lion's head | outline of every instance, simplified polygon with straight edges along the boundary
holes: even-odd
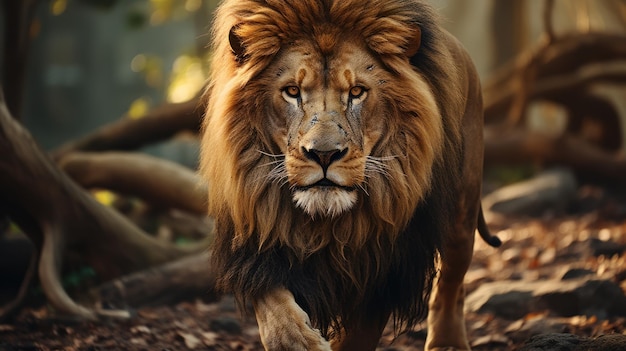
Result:
[[[417,205],[428,192],[434,165],[440,157],[445,140],[443,127],[446,109],[457,103],[453,88],[437,85],[453,66],[432,38],[437,33],[427,32],[428,23],[414,22],[421,17],[428,22],[434,17],[428,8],[412,2],[393,1],[243,0],[227,2],[219,11],[213,35],[215,39],[212,81],[209,91],[202,155],[202,169],[210,184],[209,212],[235,232],[233,245],[239,245],[251,237],[258,237],[259,247],[278,242],[308,253],[335,241],[359,247],[370,236],[399,233],[407,224]],[[307,233],[312,222],[318,232]],[[424,67],[411,63],[419,58]]]

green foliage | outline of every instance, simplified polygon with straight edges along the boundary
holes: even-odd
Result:
[[[126,16],[126,27],[129,29],[134,30],[139,29],[143,27],[148,23],[148,19],[145,13],[139,10],[133,10],[128,12]]]
[[[491,167],[485,170],[485,177],[502,185],[512,184],[517,182],[531,178],[535,173],[535,168],[529,165],[524,165],[520,166],[499,166]]]
[[[96,273],[92,267],[86,266],[82,266],[78,270],[71,272],[64,277],[62,281],[63,286],[67,288],[73,288],[78,287],[86,281],[91,280],[96,277]]]
[[[92,267],[88,266],[82,266],[74,270],[67,273],[63,276],[61,281],[64,289],[69,290],[78,288],[88,286],[93,283],[97,276],[96,272]],[[43,289],[38,285],[32,288],[31,294],[36,297],[39,297],[43,295]]]
[[[188,238],[182,237],[177,237],[174,242],[176,246],[183,246],[195,243],[197,241]]]

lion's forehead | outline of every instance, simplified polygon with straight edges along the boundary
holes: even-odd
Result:
[[[284,85],[292,83],[303,89],[336,89],[345,91],[357,84],[359,80],[366,81],[370,80],[374,82],[382,74],[377,69],[381,67],[375,57],[371,56],[363,46],[356,43],[347,43],[337,44],[337,49],[326,54],[312,42],[303,40],[296,45],[284,48],[276,60],[268,68],[269,76],[277,77],[276,83]]]

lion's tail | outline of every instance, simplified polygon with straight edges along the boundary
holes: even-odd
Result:
[[[485,220],[483,212],[482,205],[479,210],[477,228],[480,235],[482,239],[492,247],[498,247],[503,243],[498,237],[491,234]]]

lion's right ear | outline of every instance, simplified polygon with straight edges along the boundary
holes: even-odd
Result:
[[[238,26],[234,26],[230,29],[229,36],[229,42],[235,58],[238,63],[243,63],[246,53],[245,52],[245,47],[241,38],[236,33]]]

